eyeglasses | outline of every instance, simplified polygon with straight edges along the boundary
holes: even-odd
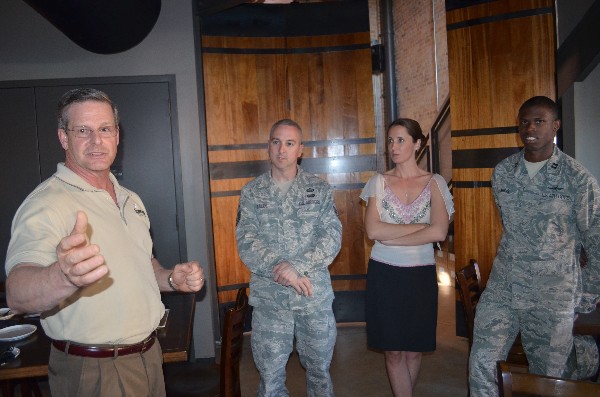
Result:
[[[86,139],[93,135],[96,130],[102,138],[108,138],[116,136],[118,129],[115,125],[111,125],[109,126],[104,126],[99,128],[95,130],[84,126],[76,126],[70,129],[66,129],[66,131],[72,132],[75,137],[82,138]]]

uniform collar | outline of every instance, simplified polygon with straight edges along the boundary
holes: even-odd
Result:
[[[297,172],[295,178],[292,180],[294,181],[298,178],[303,171],[301,167],[298,164],[297,167]],[[267,171],[268,178],[270,182],[274,183],[274,181],[272,179],[272,172],[270,169],[268,173]]]
[[[551,157],[547,161],[544,167],[539,171],[544,173],[549,179],[553,180],[557,178],[560,173],[560,159],[562,152],[555,144]],[[524,150],[521,150],[515,161],[514,166],[514,176],[516,177],[522,174],[527,174],[527,170],[525,164],[524,154]]]
[[[271,175],[271,171],[265,173],[266,177],[264,180],[265,184],[265,188],[266,187],[271,190],[271,191],[274,195],[278,190],[277,186]],[[304,172],[302,168],[297,165],[297,172],[296,177],[292,180],[292,184],[290,186],[290,191],[295,184],[295,183],[301,176]]]

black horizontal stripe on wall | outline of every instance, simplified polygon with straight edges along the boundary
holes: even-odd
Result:
[[[304,141],[303,143],[305,147],[322,147],[337,146],[359,144],[371,144],[376,142],[375,138],[358,138],[354,139],[338,139],[326,140]],[[250,143],[248,144],[218,145],[208,145],[208,151],[217,151],[240,150],[267,149],[267,143]]]
[[[259,37],[319,36],[324,35],[336,35],[352,33],[369,32],[369,5],[367,0],[347,0],[343,2],[300,3],[260,5],[250,4],[240,4],[225,10],[202,17],[200,27],[202,35],[214,36]]]
[[[211,198],[227,197],[240,196],[241,191],[239,190],[228,190],[230,191],[225,191],[211,192]]]
[[[366,279],[368,275],[364,274],[340,274],[336,275],[330,275],[331,281],[348,280],[359,280]]]
[[[370,49],[370,43],[360,43],[358,44],[352,44],[340,46],[307,47],[291,48],[228,48],[206,47],[202,47],[202,52],[212,54],[239,54],[243,55],[254,54],[268,55],[273,54],[296,54],[319,53],[325,53],[349,51],[353,51],[366,49]]]
[[[365,274],[341,274],[339,275],[330,275],[331,280],[335,281],[336,280],[359,280],[366,279],[367,275]],[[240,288],[249,287],[249,283],[239,283],[241,284],[236,284],[220,286],[216,287],[218,292],[222,292],[236,290]]]
[[[487,128],[479,129],[457,130],[451,130],[451,137],[479,136],[488,135],[492,135],[511,134],[518,133],[518,128],[515,126],[511,126],[507,127],[503,127]]]
[[[539,15],[549,14],[553,14],[553,8],[549,7],[540,8],[525,10],[479,18],[468,20],[447,25],[447,29],[448,31],[494,22],[527,17]]]
[[[457,169],[460,168],[493,168],[502,160],[515,153],[519,152],[521,148],[515,147],[510,147],[506,148],[494,148],[474,149],[452,150],[452,167]],[[457,181],[454,181],[454,186],[456,186]]]
[[[363,322],[366,320],[365,311],[366,290],[351,290],[349,291],[334,291],[334,299],[332,307],[335,319],[337,323],[350,322]]]
[[[451,11],[457,9],[473,6],[484,3],[492,2],[497,0],[446,0],[445,5],[446,11]]]
[[[332,188],[335,190],[355,190],[364,188],[365,184],[366,183],[349,183],[345,184],[331,184]]]
[[[321,140],[309,141],[304,141],[303,143],[305,147],[319,147],[340,146],[344,145],[367,144],[372,144],[376,143],[375,137],[371,138],[364,138],[342,139]]]
[[[376,171],[376,155],[358,155],[356,156],[324,157],[314,158],[302,158],[299,165],[306,171],[315,174],[348,173],[357,172]],[[248,178],[255,177],[269,170],[271,165],[268,160],[261,160],[257,161],[248,161],[212,163],[209,165],[210,179],[214,180],[244,178]]]
[[[454,187],[457,188],[491,188],[491,181],[455,181],[454,183]]]
[[[232,179],[241,178],[251,178],[256,177],[268,171],[270,168],[268,160],[259,160],[255,161],[247,161],[229,162],[209,163],[210,180]]]
[[[242,283],[238,284],[235,284],[223,286],[217,286],[217,292],[224,292],[228,291],[237,290],[240,288],[247,288],[249,287],[249,283]]]
[[[267,149],[267,143],[251,143],[249,144],[242,144],[220,145],[208,145],[208,151],[219,151],[240,150],[244,150],[263,149]]]
[[[356,190],[364,188],[365,183],[350,183],[348,184],[333,184],[331,185],[334,190]],[[239,196],[241,191],[239,190],[228,190],[230,191],[225,191],[211,192],[211,198],[228,197]]]

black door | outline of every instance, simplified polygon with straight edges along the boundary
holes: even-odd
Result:
[[[33,88],[11,88],[9,89],[0,89],[0,121],[2,142],[0,146],[0,208],[2,212],[0,219],[0,274],[2,281],[4,277],[4,262],[7,248],[10,237],[10,230],[13,216],[19,206],[24,199],[40,182],[37,134],[36,136],[35,98]]]
[[[113,172],[123,186],[139,194],[147,208],[151,223],[155,255],[164,266],[171,267],[182,260],[185,256],[182,250],[178,219],[178,204],[176,192],[178,191],[174,150],[175,135],[172,129],[169,82],[140,82],[142,83],[87,84],[83,86],[96,88],[106,92],[118,106],[120,118],[120,141],[117,157],[113,166]],[[28,157],[21,162],[31,161],[37,165],[39,175],[33,187],[53,174],[56,170],[56,163],[64,161],[64,152],[59,143],[57,136],[56,105],[61,95],[68,90],[82,85],[35,86],[33,113],[30,109],[22,111],[25,119],[32,120],[36,126],[38,146],[33,154],[30,149],[22,155]],[[19,184],[27,185],[27,189],[22,189],[14,194],[20,203],[31,190],[30,176],[17,178]],[[8,241],[5,237],[5,218],[12,219],[16,208],[12,208],[10,213],[2,213],[2,257],[4,258]],[[16,147],[5,146],[1,152],[19,151]],[[4,98],[4,90],[0,90],[0,97]],[[6,183],[2,178],[3,192]],[[23,103],[26,109],[31,103]],[[6,123],[5,119],[0,119],[2,123]]]

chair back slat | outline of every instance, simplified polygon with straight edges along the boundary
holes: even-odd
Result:
[[[467,326],[468,337],[470,346],[472,345],[473,337],[474,321],[476,306],[481,295],[481,290],[479,278],[479,268],[477,262],[473,259],[471,259],[468,265],[456,272],[456,281],[459,287],[459,291],[463,304]]]
[[[223,332],[221,350],[220,378],[222,395],[220,397],[240,397],[241,393],[239,365],[242,351],[243,341],[244,323],[245,317],[248,307],[248,299],[244,288],[239,288],[237,295],[235,307],[226,311]]]

